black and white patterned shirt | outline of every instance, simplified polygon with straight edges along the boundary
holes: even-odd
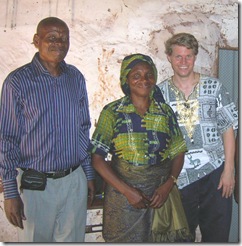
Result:
[[[232,127],[235,131],[238,127],[238,110],[234,103],[231,99],[228,92],[223,84],[218,79],[206,76],[201,74],[198,86],[198,91],[194,90],[187,100],[185,100],[178,96],[178,89],[173,85],[171,77],[157,85],[160,88],[165,100],[172,108],[176,114],[179,125],[181,129],[189,151],[186,153],[184,165],[178,179],[178,184],[179,188],[183,188],[189,184],[196,181],[221,166],[225,159],[222,135],[227,129]],[[196,120],[193,124],[193,130],[194,128],[192,139],[189,137],[184,123],[191,120],[187,118],[178,117],[182,114],[177,111],[177,103],[185,103],[191,106],[195,99],[198,103],[198,108],[197,112],[198,116]]]

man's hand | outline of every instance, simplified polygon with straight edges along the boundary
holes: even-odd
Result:
[[[234,175],[234,171],[233,169],[231,170],[224,170],[221,175],[220,180],[218,187],[218,190],[222,188],[222,197],[228,198],[233,195],[235,182]]]
[[[88,182],[88,207],[91,207],[94,201],[95,195],[95,180],[91,180],[89,181]]]
[[[23,220],[26,220],[26,218],[24,214],[24,206],[21,198],[19,197],[15,198],[7,199],[4,201],[4,205],[5,213],[7,218],[11,224],[20,228],[23,229]]]
[[[235,183],[234,194],[234,198],[237,204],[239,203],[239,177],[238,173],[235,177]]]
[[[0,193],[4,192],[3,191],[3,186],[1,178],[0,179]]]

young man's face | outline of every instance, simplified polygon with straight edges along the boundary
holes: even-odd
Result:
[[[174,74],[180,77],[188,77],[189,75],[193,73],[194,64],[196,60],[196,56],[194,54],[192,49],[189,49],[184,46],[173,45],[172,50],[173,50],[172,54],[167,56],[168,59],[174,71]]]

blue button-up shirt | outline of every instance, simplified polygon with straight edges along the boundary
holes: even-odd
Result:
[[[63,61],[61,65],[62,74],[57,77],[52,76],[41,64],[36,53],[31,63],[25,65],[10,73],[4,82],[2,92],[0,110],[0,172],[2,177],[4,190],[4,199],[18,197],[16,177],[18,173],[17,168],[26,168],[27,167],[44,172],[64,170],[76,165],[81,164],[88,180],[94,179],[94,171],[90,162],[90,156],[87,151],[89,140],[90,120],[85,79],[80,71],[72,65],[68,65]]]

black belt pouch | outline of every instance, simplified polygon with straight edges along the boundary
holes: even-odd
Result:
[[[21,184],[20,189],[37,190],[41,190],[41,191],[45,190],[47,179],[46,175],[44,173],[37,171],[33,169],[28,169],[24,171],[21,178]]]

